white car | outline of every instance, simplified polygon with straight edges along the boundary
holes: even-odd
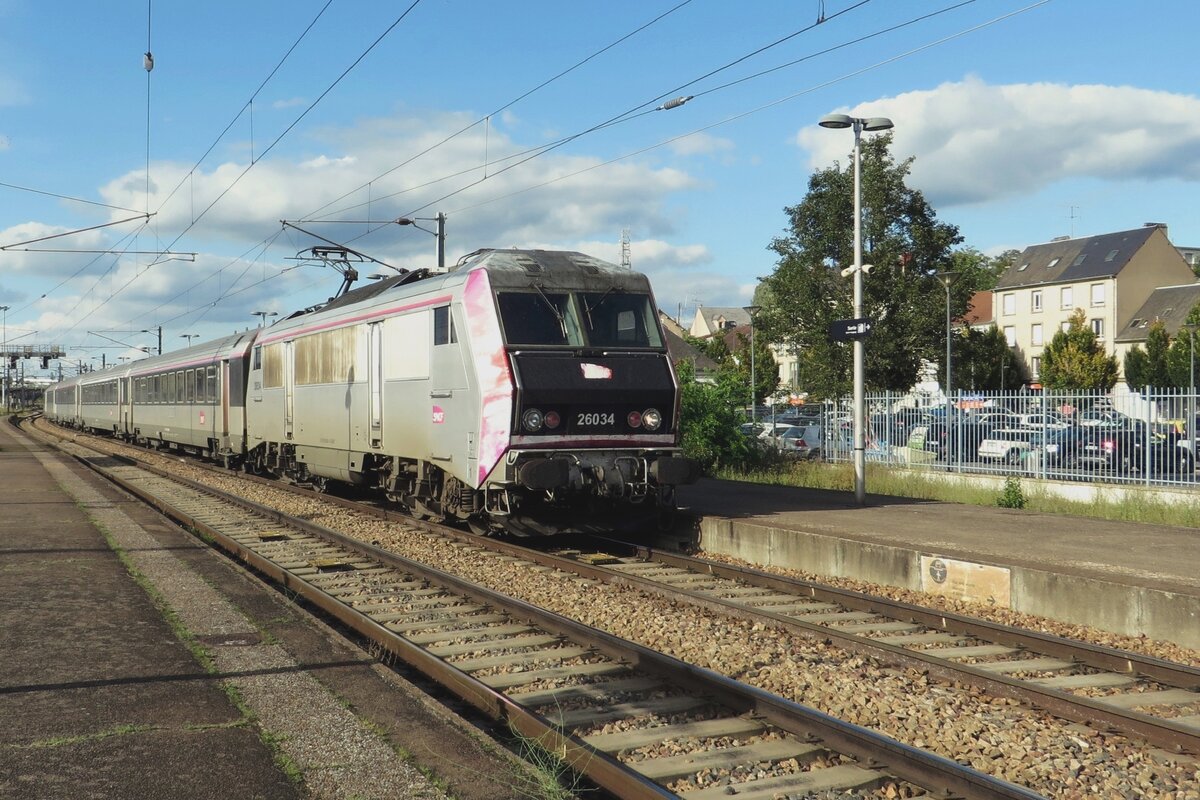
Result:
[[[1013,465],[1021,463],[1025,455],[1033,446],[1034,441],[1042,437],[1042,430],[1027,429],[1002,429],[994,431],[985,439],[981,443],[976,454],[981,460],[992,461],[999,461]]]

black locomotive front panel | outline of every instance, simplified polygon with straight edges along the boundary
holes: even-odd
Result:
[[[675,388],[666,355],[659,353],[636,353],[589,355],[572,352],[547,352],[526,351],[512,353],[517,395],[514,429],[522,435],[592,437],[671,434],[674,430]]]

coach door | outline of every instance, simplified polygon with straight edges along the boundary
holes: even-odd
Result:
[[[383,446],[382,424],[383,410],[383,360],[382,356],[383,322],[376,322],[368,325],[368,367],[367,371],[368,393],[369,439],[372,447],[378,448]]]
[[[219,435],[221,445],[227,447],[230,427],[230,394],[229,390],[230,384],[230,369],[229,362],[226,358],[220,362],[219,374],[219,388],[221,408],[221,415]]]
[[[283,374],[285,397],[285,438],[293,439],[294,413],[294,341],[285,341],[284,348]]]
[[[125,435],[131,431],[130,424],[130,377],[125,377],[118,380],[119,394],[120,419],[121,427],[120,432]]]

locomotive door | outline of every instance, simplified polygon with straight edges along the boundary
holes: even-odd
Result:
[[[436,461],[452,463],[441,465],[449,472],[458,472],[465,476],[467,468],[466,459],[474,457],[474,425],[469,408],[468,386],[463,356],[463,345],[459,343],[452,307],[448,305],[434,308],[433,343],[431,350],[431,389],[430,393],[432,430],[431,443],[431,458]]]
[[[283,374],[285,397],[285,438],[293,439],[294,411],[294,341],[285,341],[284,346]]]
[[[383,322],[376,322],[368,325],[368,366],[367,370],[368,394],[369,437],[371,446],[378,448],[383,446],[382,418],[383,414],[383,360],[382,356]]]

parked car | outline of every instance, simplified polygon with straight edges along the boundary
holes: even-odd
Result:
[[[948,427],[940,420],[929,425],[925,439],[925,450],[935,452],[937,459],[963,462],[976,460],[981,443],[991,436],[993,432],[1004,427],[985,422],[979,422],[967,416]]]
[[[819,424],[791,426],[780,434],[771,438],[775,447],[785,457],[801,459],[813,459],[821,457],[823,442],[822,429]]]
[[[1061,429],[1070,427],[1071,423],[1067,418],[1056,412],[1045,411],[1018,415],[1017,422],[1021,428],[1033,428],[1040,429],[1057,428]]]
[[[1002,429],[994,429],[986,438],[982,440],[977,451],[978,458],[983,461],[1000,462],[1015,465],[1022,463],[1026,454],[1033,446],[1035,441],[1041,441],[1042,431],[1034,429]]]
[[[1139,469],[1145,462],[1143,447],[1148,438],[1147,428],[1143,423],[1129,420],[1128,424],[1119,427],[1103,426],[1090,426],[1086,429],[1086,436],[1081,451],[1079,461],[1080,466],[1119,472],[1126,472]]]
[[[1048,429],[1041,432],[1031,440],[1031,447],[1024,453],[1024,464],[1027,471],[1040,472],[1046,470],[1054,470],[1073,469],[1079,466],[1084,446],[1088,439],[1088,431],[1082,428],[1075,427],[1062,429]]]
[[[1078,420],[1079,426],[1088,427],[1119,428],[1128,426],[1133,420],[1124,414],[1109,409],[1105,410],[1093,410],[1080,413]]]

